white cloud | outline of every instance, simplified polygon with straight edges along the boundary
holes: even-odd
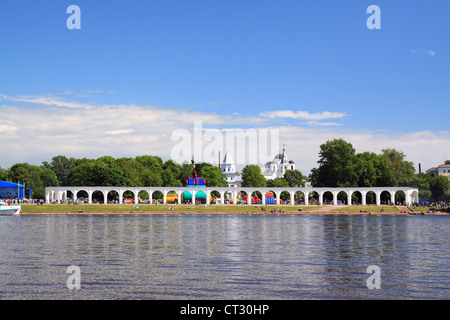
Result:
[[[421,52],[423,54],[428,55],[433,57],[436,56],[436,52],[433,50],[432,49],[423,51],[418,50],[414,49],[411,49],[411,53],[414,54],[419,53],[417,52]]]
[[[27,96],[15,97],[4,95],[0,95],[3,99],[16,102],[22,102],[36,104],[41,105],[52,106],[72,108],[85,109],[89,109],[93,107],[89,104],[85,104],[76,102],[70,102],[64,101],[51,97],[46,97],[42,96],[34,97]]]
[[[121,129],[117,130],[107,131],[105,133],[109,135],[116,135],[123,134],[127,134],[135,132],[135,130],[133,129]]]
[[[338,123],[332,122],[325,122],[313,121],[309,121],[308,120],[307,125],[318,126],[340,126],[343,125]]]
[[[332,112],[310,113],[307,111],[302,111],[282,110],[277,111],[272,111],[261,113],[260,114],[261,117],[278,118],[290,118],[295,119],[312,120],[316,121],[320,120],[333,119],[339,119],[345,117],[345,113]]]
[[[0,95],[3,99],[14,102],[20,102],[20,106],[0,104],[0,134],[0,150],[9,150],[0,157],[0,166],[4,168],[19,162],[27,162],[38,165],[43,161],[49,161],[53,156],[61,154],[66,156],[95,158],[105,155],[117,157],[132,157],[144,154],[157,155],[167,160],[176,142],[171,142],[171,133],[180,128],[193,132],[194,121],[202,121],[203,129],[210,128],[220,129],[242,127],[264,128],[273,123],[274,118],[261,116],[225,115],[203,112],[190,112],[180,109],[133,105],[87,105],[57,100],[54,104],[50,98],[17,98]],[[319,120],[344,117],[344,114],[323,113],[311,114],[306,112],[302,117],[309,121],[310,126],[274,126],[279,132],[279,146],[286,145],[289,158],[295,161],[297,168],[306,174],[317,165],[319,147],[328,140],[340,137],[353,144],[357,152],[369,151],[379,153],[386,148],[394,148],[405,153],[408,161],[412,161],[416,166],[421,162],[423,170],[439,164],[443,158],[442,150],[450,144],[450,132],[419,131],[408,133],[377,132],[369,130],[353,130],[340,126],[336,126],[334,122],[319,122]],[[23,103],[33,106],[24,108]]]
[[[2,135],[6,135],[14,132],[18,129],[17,128],[13,126],[2,124],[0,124],[0,132]]]

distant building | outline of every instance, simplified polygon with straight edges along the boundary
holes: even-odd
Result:
[[[427,170],[426,173],[429,174],[443,176],[447,177],[450,181],[450,163],[445,163],[441,165],[440,165],[437,167],[433,167]]]
[[[267,162],[265,165],[263,173],[264,177],[268,180],[278,178],[283,178],[287,170],[295,170],[295,165],[294,161],[288,159],[285,146],[283,146],[282,152],[275,156],[274,160]]]
[[[270,161],[266,163],[262,171],[262,173],[266,180],[278,178],[283,178],[286,171],[289,170],[295,170],[295,165],[294,161],[288,159],[285,146],[284,148],[283,146],[282,153],[276,155],[273,161]],[[223,163],[220,164],[221,171],[227,176],[226,180],[229,187],[239,187],[242,182],[240,175],[236,171],[235,164],[233,159],[227,150],[223,159]]]
[[[224,156],[223,163],[220,165],[222,173],[226,175],[227,176],[226,181],[227,182],[229,187],[236,187],[240,186],[241,182],[240,175],[239,177],[236,173],[235,164],[233,159],[229,153],[228,150]]]

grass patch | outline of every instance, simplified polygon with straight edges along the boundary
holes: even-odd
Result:
[[[137,209],[134,204],[81,204],[77,205],[69,204],[46,204],[42,205],[30,204],[22,204],[22,213],[26,214],[53,213],[77,213],[83,209],[84,214],[95,213],[138,213],[142,210],[142,213],[161,212],[201,212],[205,213],[209,212],[214,213],[224,212],[249,213],[253,212],[258,213],[262,212],[261,207],[263,207],[269,214],[272,209],[277,210],[285,210],[285,212],[297,212],[301,208],[305,211],[313,210],[317,208],[316,206],[297,206],[283,205],[279,206],[271,205],[264,206],[260,205],[213,205],[204,207],[189,205],[161,205],[139,204]]]
[[[400,212],[400,210],[393,206],[385,205],[387,206],[379,205],[381,206],[371,205],[364,205],[366,206],[360,205],[354,205],[356,206],[352,206],[341,208],[337,207],[336,209],[332,209],[332,212],[342,213],[347,212],[352,212],[350,213],[363,211],[372,212],[380,212],[383,208],[383,212],[390,212],[394,213],[396,212]]]

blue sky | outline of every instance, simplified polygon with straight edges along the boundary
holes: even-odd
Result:
[[[105,154],[116,156],[134,156],[140,154],[152,154],[170,157],[170,132],[179,127],[192,128],[192,119],[202,119],[204,127],[270,127],[281,129],[280,142],[291,148],[290,155],[305,173],[316,165],[318,146],[329,138],[342,137],[354,144],[358,152],[395,148],[406,153],[409,160],[427,167],[441,164],[445,157],[450,158],[449,137],[450,1],[298,1],[231,0],[225,1],[60,1],[3,1],[0,5],[0,134],[0,146],[12,148],[11,155],[0,157],[0,167],[7,167],[17,162],[41,163],[58,154],[79,157],[96,157]],[[81,30],[68,30],[66,8],[73,3],[81,8]],[[373,3],[381,8],[381,30],[368,30],[366,8]],[[165,122],[158,118],[143,119],[138,114],[165,113],[174,123]],[[85,124],[81,107],[89,107],[89,127]],[[123,129],[112,138],[105,133]],[[78,126],[80,132],[63,129]],[[108,113],[116,120],[108,124]],[[101,132],[92,131],[92,127],[102,127]],[[114,147],[118,140],[124,147]]]

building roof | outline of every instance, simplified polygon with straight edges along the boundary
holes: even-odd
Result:
[[[450,168],[450,164],[441,164],[443,165],[439,165],[438,168]]]
[[[0,181],[0,188],[15,188],[19,187],[23,188],[25,186],[23,185],[11,182],[5,181]]]
[[[223,164],[234,164],[234,161],[230,154],[229,155],[228,151],[226,151],[223,161]]]

